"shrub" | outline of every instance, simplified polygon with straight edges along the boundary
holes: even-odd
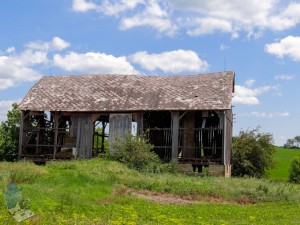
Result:
[[[16,102],[12,104],[12,108],[7,114],[7,120],[0,123],[0,161],[14,161],[17,159],[17,155],[19,142],[19,133],[20,119],[21,113]]]
[[[292,160],[290,167],[289,182],[300,184],[300,155],[296,157]]]
[[[158,164],[160,164],[160,161],[157,155],[153,151],[153,146],[146,140],[142,138],[136,138],[131,135],[132,134],[128,134],[123,137],[115,139],[117,140],[112,144],[113,153],[109,153],[109,158],[116,160],[125,164],[129,167],[135,169],[139,171],[154,171],[158,168]]]
[[[233,168],[232,173],[235,176],[247,176],[260,178],[266,176],[266,170],[274,166],[273,155],[275,151],[275,147],[273,145],[273,138],[271,134],[267,133],[259,133],[259,127],[250,131],[240,131],[239,135],[233,138],[232,159]]]

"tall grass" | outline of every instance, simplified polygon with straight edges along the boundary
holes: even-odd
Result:
[[[0,163],[0,175],[7,178],[1,180],[2,187],[14,177],[22,191],[23,196],[31,199],[31,209],[37,215],[29,220],[28,224],[223,224],[252,224],[285,224],[291,221],[296,221],[300,212],[300,186],[291,184],[260,179],[246,178],[233,178],[229,179],[209,177],[192,177],[181,174],[158,173],[142,173],[132,170],[120,163],[103,159],[94,159],[90,160],[77,160],[65,162],[52,162],[43,167],[28,163]],[[179,205],[155,203],[126,194],[133,189],[143,190],[196,200],[200,200],[198,204],[192,205]],[[4,196],[0,192],[0,224],[14,224],[14,220],[10,218],[6,211]],[[237,203],[255,203],[241,206]],[[211,199],[216,199],[215,203],[207,203]]]

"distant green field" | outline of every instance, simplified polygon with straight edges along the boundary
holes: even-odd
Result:
[[[286,181],[288,180],[290,163],[291,163],[292,159],[298,155],[300,155],[300,150],[298,149],[289,149],[278,147],[276,147],[276,151],[274,155],[275,160],[276,164],[275,168],[272,169],[268,171],[269,175],[269,178],[272,180],[279,180]]]

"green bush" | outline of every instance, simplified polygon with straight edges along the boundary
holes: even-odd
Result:
[[[135,169],[139,171],[152,171],[159,170],[159,166],[160,162],[159,157],[152,151],[154,146],[149,143],[149,142],[142,138],[136,138],[131,135],[132,134],[128,134],[123,137],[119,138],[112,144],[113,152],[109,154],[109,157],[114,160],[121,162],[125,164],[130,168]]]
[[[241,176],[239,177],[247,176],[260,178],[266,176],[266,171],[274,166],[273,155],[275,151],[275,147],[273,145],[273,138],[271,134],[267,133],[260,133],[258,127],[257,129],[244,131],[240,131],[239,135],[233,138],[232,159],[233,168],[232,173],[235,176]]]
[[[17,157],[19,141],[19,135],[20,119],[21,113],[16,102],[12,104],[12,108],[7,114],[7,120],[0,123],[0,161],[16,161]]]
[[[289,181],[293,183],[295,183],[300,184],[300,155],[298,156],[292,160],[290,167]]]

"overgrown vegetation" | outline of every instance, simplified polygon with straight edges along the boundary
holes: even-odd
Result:
[[[290,168],[289,180],[290,182],[300,184],[300,155],[299,155],[293,159],[291,163]]]
[[[260,133],[258,127],[256,129],[244,131],[240,131],[239,135],[233,138],[232,159],[233,168],[232,173],[235,176],[241,176],[239,177],[247,176],[260,178],[266,176],[266,171],[274,166],[273,153],[275,152],[275,148],[273,145],[273,136],[269,133]]]
[[[0,179],[0,187],[5,187],[10,179],[16,182],[21,189],[23,197],[29,198],[31,203],[31,210],[37,215],[22,224],[168,224],[294,224],[299,223],[300,205],[300,185],[283,182],[274,182],[263,179],[247,178],[233,178],[229,179],[213,177],[192,177],[181,174],[159,173],[146,173],[133,170],[118,162],[99,158],[88,160],[76,160],[61,162],[50,162],[45,166],[37,166],[33,164],[20,162],[14,163],[0,163],[0,176],[8,179]],[[0,191],[0,224],[16,224],[7,212],[3,195]],[[145,198],[133,195],[137,191],[151,191],[159,200],[151,199],[151,195],[145,195]],[[171,200],[179,198],[194,201],[194,203],[175,203]],[[164,202],[164,196],[168,196],[170,201]],[[8,176],[7,171],[16,175]]]
[[[20,118],[21,113],[16,102],[12,104],[12,109],[8,111],[6,121],[1,122],[0,127],[0,161],[15,161],[17,158],[18,147],[19,141]]]
[[[130,168],[135,169],[139,171],[149,171],[154,172],[159,168],[160,160],[158,156],[152,151],[154,147],[148,141],[143,138],[134,137],[130,134],[127,134],[123,137],[117,138],[115,142],[113,143],[112,147],[113,151],[110,153],[108,153],[111,160],[112,159],[118,161],[125,164]]]

